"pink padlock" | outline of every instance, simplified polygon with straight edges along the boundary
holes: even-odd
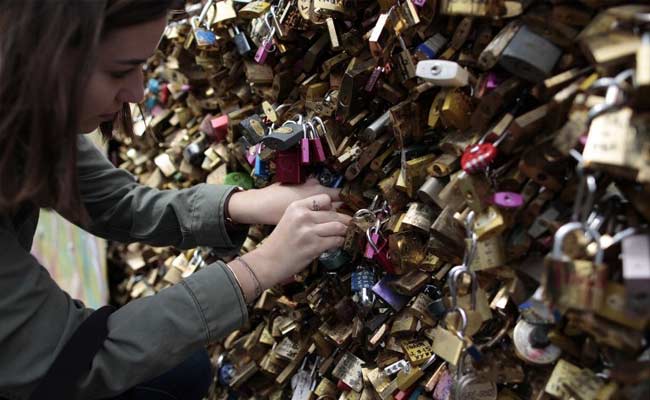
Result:
[[[517,193],[511,192],[498,192],[493,194],[492,199],[492,203],[502,208],[518,208],[523,206],[524,202],[523,196]]]
[[[228,115],[222,115],[211,119],[211,125],[213,129],[214,137],[213,137],[216,142],[221,142],[226,138],[228,131],[229,120]]]
[[[379,234],[373,229],[370,234],[369,241],[367,242],[365,250],[364,255],[365,258],[371,260],[374,258],[377,253],[375,249],[379,243]],[[372,241],[372,244],[369,242]]]
[[[326,157],[322,143],[320,137],[316,136],[311,142],[312,142],[312,146],[318,162],[325,162],[326,158]]]
[[[263,64],[265,63],[269,53],[271,52],[273,44],[271,40],[264,39],[262,43],[258,48],[254,57],[254,60],[259,64]]]
[[[304,133],[304,137],[300,140],[301,154],[301,164],[304,165],[309,165],[311,161],[310,154],[310,140],[309,140],[307,131],[305,128]]]
[[[325,162],[327,157],[325,153],[323,145],[320,137],[318,131],[311,122],[307,124],[311,127],[312,139],[310,139],[312,150],[315,155],[316,162]],[[321,119],[317,117],[313,119],[320,124],[325,133],[325,127]]]
[[[251,166],[255,163],[256,157],[259,152],[260,148],[260,144],[258,144],[254,146],[247,152],[246,157],[248,162]]]

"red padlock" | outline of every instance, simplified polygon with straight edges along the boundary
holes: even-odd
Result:
[[[389,257],[388,248],[388,242],[380,238],[379,243],[378,252],[374,255],[373,260],[382,268],[389,274],[395,274],[396,272],[394,267]]]
[[[229,119],[227,115],[222,115],[211,119],[211,127],[212,125],[214,135],[213,138],[216,142],[220,142],[224,140],[227,136],[228,130]]]
[[[292,184],[297,184],[302,183],[303,179],[301,164],[301,155],[298,146],[293,147],[283,151],[277,151],[276,156],[276,163],[275,178],[276,182]]]
[[[341,380],[339,380],[337,384],[337,389],[341,391],[347,392],[352,390],[353,389]]]
[[[461,166],[464,171],[469,174],[476,173],[485,169],[493,162],[497,155],[497,149],[493,143],[480,143],[479,144],[468,146],[465,150],[461,158]]]

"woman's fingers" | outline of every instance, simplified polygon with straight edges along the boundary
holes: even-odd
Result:
[[[345,236],[347,229],[347,225],[339,221],[332,221],[329,222],[318,224],[314,227],[314,230],[318,236],[324,237],[337,236]]]
[[[328,237],[324,237],[320,239],[319,244],[320,249],[319,250],[319,254],[323,252],[341,247],[344,243],[344,237],[338,236],[332,236]]]
[[[348,225],[353,218],[345,214],[339,213],[334,211],[321,211],[317,212],[314,212],[310,214],[313,222],[317,224],[321,224],[336,221]]]
[[[338,202],[341,200],[340,195],[341,189],[324,187],[325,189],[325,193],[328,194],[333,202]]]
[[[308,209],[312,211],[318,211],[331,210],[332,205],[332,201],[330,196],[326,194],[321,193],[295,202],[298,207],[303,207]]]

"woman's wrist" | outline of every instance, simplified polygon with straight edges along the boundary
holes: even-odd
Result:
[[[255,224],[255,218],[249,210],[254,209],[258,207],[250,207],[250,206],[254,200],[256,189],[252,189],[248,190],[245,190],[233,192],[228,200],[226,213],[233,222],[241,224]]]
[[[273,271],[278,271],[274,256],[265,252],[261,247],[255,250],[231,261],[227,265],[234,275],[241,288],[244,297],[247,303],[252,303],[262,292],[278,283],[280,279],[276,277]]]

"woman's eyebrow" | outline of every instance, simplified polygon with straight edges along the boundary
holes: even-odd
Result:
[[[125,59],[123,60],[118,60],[117,62],[118,64],[133,65],[137,65],[145,63],[148,60],[146,59]]]

